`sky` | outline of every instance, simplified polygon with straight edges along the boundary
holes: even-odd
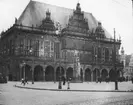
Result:
[[[76,5],[79,1],[81,8],[81,10],[87,12],[92,13],[92,14],[96,19],[102,23],[102,25],[112,36],[113,38],[113,31],[115,27],[116,32],[116,36],[118,39],[120,35],[121,37],[122,42],[121,47],[123,46],[125,51],[125,54],[129,54],[133,53],[133,18],[132,1],[130,0],[33,0],[36,1],[43,2],[49,4],[55,5],[68,8],[75,9],[76,7]],[[4,31],[6,30],[13,25],[15,21],[15,17],[18,18],[19,18],[23,11],[30,1],[31,0],[0,0],[0,32],[4,30]]]

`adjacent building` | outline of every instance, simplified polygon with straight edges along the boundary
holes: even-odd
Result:
[[[98,22],[92,14],[93,13],[88,13],[81,10],[80,3],[77,3],[75,10],[56,6],[35,1],[30,1],[29,3],[19,18],[15,20],[14,25],[6,31],[1,33],[0,44],[0,72],[1,72],[9,77],[9,80],[19,80],[22,78],[28,78],[29,80],[40,81],[59,81],[59,76],[63,76],[63,75],[67,78],[71,77],[73,81],[77,82],[80,81],[96,81],[98,77],[101,77],[104,82],[108,76],[112,82],[115,78],[116,72],[120,77],[120,73],[123,69],[123,66],[119,58],[119,51],[121,43],[121,40],[112,38],[112,36],[103,27],[101,22]]]

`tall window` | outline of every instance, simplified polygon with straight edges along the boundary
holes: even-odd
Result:
[[[60,57],[60,51],[59,46],[60,44],[59,43],[55,43],[54,47],[55,51],[56,60],[57,59],[61,58]]]
[[[44,56],[44,52],[43,41],[40,41],[39,50],[39,56]]]
[[[98,47],[98,57],[97,55],[99,62],[101,59],[101,49],[102,48]]]
[[[35,43],[35,50],[34,54],[35,56],[39,56],[39,40],[36,40]]]
[[[45,58],[49,58],[50,56],[50,41],[49,40],[45,40],[44,43],[44,56]]]
[[[101,48],[102,52],[101,50],[101,54],[102,62],[106,61],[105,60],[105,48]]]
[[[13,55],[14,53],[14,41],[12,40],[10,40],[10,54]],[[6,46],[7,45],[3,46],[6,47]],[[4,51],[5,51],[5,50],[4,49]]]
[[[51,42],[50,45],[50,57],[54,57],[54,42]]]
[[[109,61],[109,49],[107,48],[105,48],[105,61]]]
[[[24,39],[20,39],[19,46],[20,46],[20,50],[19,51],[20,55],[23,55],[24,51],[23,52],[24,48]]]

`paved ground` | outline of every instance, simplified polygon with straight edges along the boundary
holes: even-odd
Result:
[[[11,82],[7,83],[9,84],[0,84],[0,105],[132,105],[133,103],[133,92],[79,92],[67,91],[69,92],[63,91],[53,91],[41,90],[37,90],[18,88],[17,88],[12,85],[19,84],[21,83]],[[83,87],[89,85],[89,87],[95,87],[95,86],[99,87],[99,88],[112,86],[113,89],[114,84],[112,83],[108,84],[108,86],[104,83],[100,84],[90,83],[88,83],[79,84]],[[57,88],[59,84],[55,83],[42,83],[38,82],[40,83],[36,83],[31,87],[45,86],[45,84],[47,84],[47,88],[51,86],[56,86],[53,88]],[[120,86],[122,86],[121,89],[127,88],[127,89],[133,88],[133,85],[130,83],[121,83]],[[76,86],[80,86],[77,83],[75,84],[71,84],[72,89],[74,86],[78,89],[80,87],[76,87]],[[29,86],[32,84],[29,84],[25,86]],[[64,86],[63,88],[65,89],[66,87]],[[103,85],[105,86],[100,86]]]
[[[83,83],[70,83],[70,90],[90,90],[105,91],[114,91],[115,89],[115,83],[113,82],[108,83],[104,82],[100,83],[92,82],[85,82]],[[56,82],[57,83],[51,82],[35,82],[35,84],[31,84],[31,82],[27,82],[29,83],[24,86],[23,85],[22,86],[20,82],[16,82],[15,85],[23,87],[35,88],[44,89],[58,89],[58,84],[60,83]],[[118,90],[121,91],[130,91],[132,90],[133,92],[133,84],[130,82],[119,82],[118,85]],[[67,90],[68,85],[67,83],[64,85],[62,85],[62,90]]]

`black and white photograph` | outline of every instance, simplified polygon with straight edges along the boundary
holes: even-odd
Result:
[[[133,105],[133,33],[133,0],[0,0],[0,105]]]

